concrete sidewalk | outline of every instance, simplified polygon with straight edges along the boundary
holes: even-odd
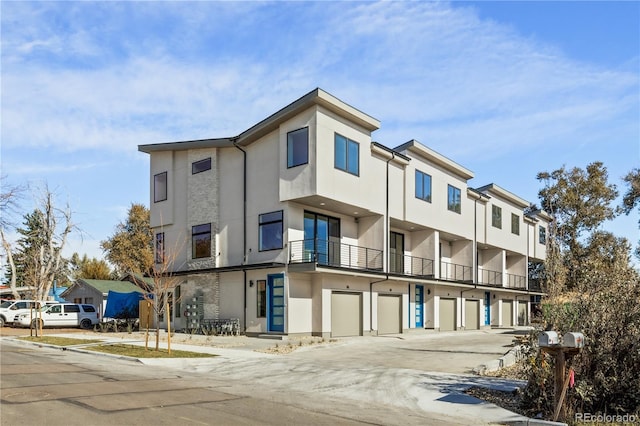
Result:
[[[521,381],[482,377],[468,373],[478,364],[500,357],[510,349],[513,333],[504,329],[459,333],[417,333],[380,337],[356,337],[299,346],[300,340],[292,339],[281,341],[244,337],[222,337],[175,335],[170,346],[175,349],[216,354],[215,358],[169,359],[139,359],[141,363],[159,368],[177,370],[183,376],[226,378],[252,382],[256,385],[305,395],[348,400],[369,404],[385,404],[443,416],[458,424],[501,424],[527,422],[527,418],[470,396],[464,393],[471,385],[510,391],[525,384]],[[62,336],[74,338],[89,337],[115,343],[144,345],[144,334],[76,333]],[[289,354],[279,355],[260,352],[273,347],[291,345],[295,350]],[[155,346],[155,338],[151,336],[149,346]],[[161,341],[161,347],[166,348],[166,341]]]

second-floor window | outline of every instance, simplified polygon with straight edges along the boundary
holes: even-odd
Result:
[[[167,200],[167,172],[164,172],[154,175],[154,202],[159,202]]]
[[[420,171],[416,170],[415,177],[415,197],[431,203],[431,176]]]
[[[461,190],[451,185],[448,185],[448,203],[447,201],[448,210],[458,213],[461,213]]]
[[[197,225],[192,227],[192,258],[199,258],[210,257],[211,253],[211,224],[210,223],[206,224]]]
[[[502,211],[501,207],[494,205],[492,205],[492,226],[501,229],[502,225],[502,220],[501,215]]]
[[[282,236],[283,232],[283,211],[278,211],[276,212],[268,213],[259,215],[259,250],[262,251],[282,249],[283,245],[283,240]]]
[[[335,151],[334,166],[336,168],[358,176],[359,174],[359,144],[356,142],[338,134],[335,134],[335,141],[334,145]]]
[[[520,219],[518,215],[512,213],[511,216],[511,232],[516,235],[519,235],[519,231]]]
[[[198,161],[192,163],[192,174],[195,174],[203,172],[211,169],[211,157]]]
[[[155,243],[155,263],[160,264],[164,263],[165,258],[164,247],[165,247],[164,242],[164,232],[161,232],[156,234]]]
[[[309,163],[308,162],[308,128],[306,127],[287,133],[287,167],[290,168]]]
[[[546,244],[546,231],[545,227],[541,226],[539,226],[539,243],[542,244]]]

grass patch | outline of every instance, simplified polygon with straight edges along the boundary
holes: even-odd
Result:
[[[84,344],[99,343],[103,340],[91,339],[82,339],[62,337],[48,336],[42,336],[38,337],[32,336],[27,337],[20,337],[19,340],[23,340],[27,341],[60,346],[67,346],[80,345]]]
[[[157,351],[153,349],[146,349],[142,346],[119,344],[114,344],[112,345],[105,345],[90,347],[85,349],[93,351],[137,358],[197,358],[214,357],[219,355],[212,354],[177,350],[172,350],[170,355],[166,349],[160,349]]]

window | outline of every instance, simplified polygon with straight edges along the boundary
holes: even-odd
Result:
[[[198,161],[192,163],[192,174],[195,174],[203,172],[211,169],[211,157]]]
[[[308,129],[307,127],[287,133],[287,167],[290,168],[309,163],[308,162]]]
[[[181,297],[181,289],[180,285],[179,285],[175,287],[174,292],[175,315],[176,318],[179,318],[181,315],[181,303],[180,305]]]
[[[154,202],[159,202],[167,200],[167,172],[163,172],[155,175],[154,178]]]
[[[431,203],[431,176],[420,171],[416,170],[415,177],[415,197]]]
[[[82,303],[82,298],[74,298],[73,301],[73,303]]]
[[[495,206],[497,205],[492,205],[492,226],[501,229],[502,227],[501,214],[502,210],[501,207]]]
[[[161,232],[156,234],[155,245],[155,263],[160,264],[164,263],[165,258],[164,257],[165,254],[164,249],[164,232]]]
[[[93,305],[94,301],[93,303],[93,297],[85,297],[84,303],[88,304]]]
[[[448,184],[448,210],[458,213],[461,213],[461,190]]]
[[[335,134],[335,141],[334,145],[335,151],[335,155],[334,164],[335,168],[342,170],[355,175],[359,175],[359,144],[338,134]]]
[[[210,257],[211,249],[211,224],[210,223],[206,224],[198,225],[192,227],[192,258],[199,258]]]
[[[546,244],[546,231],[545,227],[541,226],[539,226],[539,243],[542,244]]]
[[[96,310],[94,306],[92,305],[83,305],[83,310],[86,312],[96,312]]]
[[[266,317],[266,280],[257,280],[257,317]]]
[[[62,313],[62,305],[52,305],[48,310],[47,312],[50,313]]]
[[[79,305],[74,304],[72,305],[64,305],[64,312],[67,313],[76,313],[80,312],[80,308]]]
[[[259,250],[262,251],[282,249],[283,245],[282,237],[283,231],[283,211],[278,211],[276,212],[268,213],[259,215]]]
[[[512,213],[511,216],[511,232],[516,235],[519,235],[519,231],[520,219],[518,215]]]

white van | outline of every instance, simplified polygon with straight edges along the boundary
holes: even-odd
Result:
[[[17,315],[25,313],[29,314],[32,310],[49,305],[59,303],[56,301],[47,301],[25,300],[5,300],[0,305],[0,327],[4,326],[7,323],[12,324],[15,317]]]
[[[48,306],[42,309],[42,312],[24,313],[15,316],[14,321],[14,325],[27,327],[32,326],[37,326],[40,320],[43,327],[79,327],[88,329],[99,322],[97,309],[92,305],[86,304],[62,303]]]

